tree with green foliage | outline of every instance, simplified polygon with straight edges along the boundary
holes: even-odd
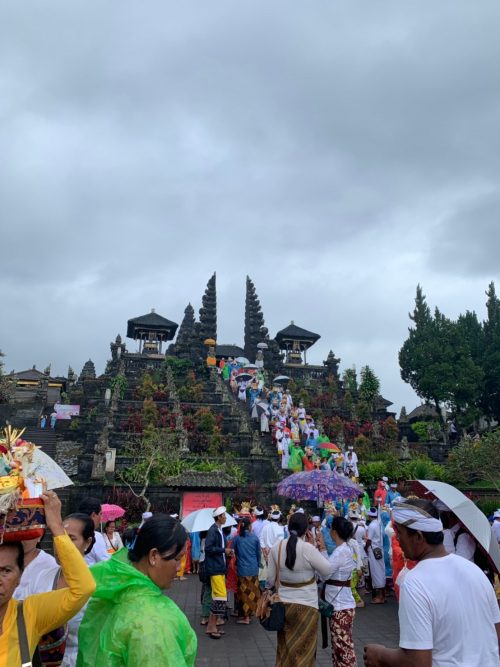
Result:
[[[488,299],[486,304],[487,310],[487,319],[483,324],[483,335],[482,366],[484,374],[484,389],[480,403],[483,413],[488,419],[500,422],[500,300],[496,294],[494,282],[491,282],[486,293]]]
[[[350,392],[353,395],[357,394],[358,389],[357,374],[354,366],[345,370],[342,377],[344,385],[345,390]]]
[[[370,411],[373,412],[375,399],[379,396],[380,390],[380,381],[372,369],[367,364],[361,368],[360,376],[361,380],[359,386],[358,393],[360,401],[364,402],[368,406]]]
[[[137,461],[126,470],[117,472],[118,477],[126,483],[136,498],[140,498],[144,503],[146,511],[150,511],[151,503],[147,494],[151,484],[160,483],[167,477],[179,475],[185,469],[185,462],[182,460],[175,433],[165,429],[159,429],[153,426],[148,426],[144,431],[139,444],[135,440],[126,447],[126,455],[134,457]],[[131,484],[137,484],[142,487],[139,493],[135,491]]]
[[[409,328],[409,335],[398,354],[402,379],[409,384],[421,398],[434,405],[440,416],[445,440],[447,436],[447,431],[441,408],[445,407],[452,410],[461,424],[477,417],[477,406],[480,400],[483,377],[482,367],[472,357],[465,332],[466,328],[464,321],[459,324],[449,319],[436,308],[433,317],[427,304],[420,285],[418,284],[414,310],[410,317],[414,325]]]
[[[2,360],[5,356],[0,349],[0,403],[7,403],[10,399],[13,393],[13,385],[4,377],[3,370],[4,364]]]
[[[476,439],[468,437],[461,440],[457,446],[450,452],[447,465],[450,477],[456,483],[470,484],[479,481],[484,481],[500,493],[500,428],[489,432]]]

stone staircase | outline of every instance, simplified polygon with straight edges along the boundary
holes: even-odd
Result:
[[[23,435],[23,438],[28,441],[33,442],[37,445],[49,456],[54,459],[56,458],[56,446],[57,438],[53,429],[47,428],[43,429],[35,427],[27,427]]]
[[[217,393],[222,396],[222,400],[231,404],[233,413],[238,414],[240,421],[240,432],[248,432],[254,445],[260,448],[262,456],[271,461],[277,479],[281,479],[288,475],[288,471],[281,468],[280,464],[280,460],[273,442],[271,433],[261,436],[259,422],[251,418],[247,404],[239,400],[233,393],[227,383],[220,379],[217,385]],[[254,449],[252,455],[257,455]]]

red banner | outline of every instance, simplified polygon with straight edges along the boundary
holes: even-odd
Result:
[[[187,491],[182,493],[181,518],[183,519],[194,511],[209,507],[216,508],[222,505],[222,492]]]

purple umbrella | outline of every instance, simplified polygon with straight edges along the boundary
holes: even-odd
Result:
[[[359,486],[357,485],[348,478],[333,471],[314,470],[295,473],[287,477],[278,484],[277,491],[280,496],[289,497],[295,500],[312,500],[318,502],[332,501],[338,498],[353,499],[363,493]]]

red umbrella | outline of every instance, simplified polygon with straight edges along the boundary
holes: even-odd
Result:
[[[125,509],[117,505],[111,504],[103,504],[101,508],[102,514],[102,521],[104,522],[113,521],[117,519],[122,517],[125,513]]]
[[[340,453],[341,449],[335,444],[331,442],[319,442],[317,445],[318,449],[322,449],[334,452]]]

